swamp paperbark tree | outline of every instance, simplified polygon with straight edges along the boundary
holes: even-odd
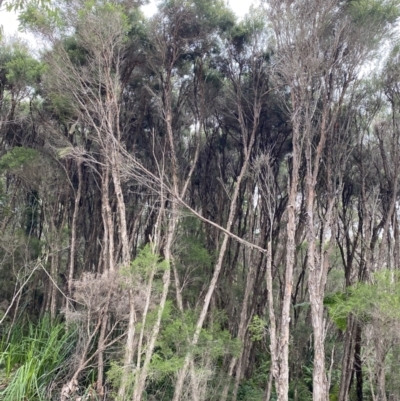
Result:
[[[22,266],[18,279],[25,290],[17,286],[12,316],[25,315],[24,304],[33,318],[46,309],[57,315],[65,293],[69,298],[69,329],[79,326],[69,377],[63,377],[54,389],[65,388],[62,397],[81,396],[94,381],[84,373],[93,367],[97,394],[124,399],[233,399],[308,399],[325,400],[338,394],[340,400],[347,400],[357,382],[358,401],[370,391],[375,394],[396,393],[395,373],[383,374],[389,365],[395,369],[394,336],[389,332],[382,347],[369,348],[379,336],[379,318],[365,326],[353,312],[344,335],[329,320],[329,336],[325,336],[327,316],[324,311],[325,291],[340,291],[360,281],[372,280],[374,269],[398,267],[399,237],[397,213],[399,154],[396,58],[375,86],[361,82],[359,73],[397,12],[385,1],[268,1],[263,14],[257,12],[238,24],[220,1],[164,1],[154,19],[146,21],[133,6],[94,2],[59,3],[61,19],[53,9],[40,14],[31,9],[22,18],[34,22],[49,44],[40,56],[47,66],[37,81],[28,84],[21,67],[20,82],[0,66],[2,117],[11,111],[14,90],[13,123],[0,125],[0,152],[11,161],[30,147],[42,155],[39,166],[30,162],[14,169],[3,169],[0,178],[1,271],[11,277],[13,268]],[[325,367],[325,349],[335,349],[328,372]],[[20,66],[40,66],[30,59],[21,57]],[[12,292],[0,293],[0,299],[12,300]],[[375,369],[370,363],[374,358],[381,363]],[[338,377],[343,354],[342,381]],[[40,94],[32,103],[25,97]],[[376,98],[367,101],[368,89]],[[27,241],[34,246],[19,247]]]
[[[68,107],[77,120],[71,127],[72,132],[77,130],[80,136],[87,136],[95,145],[96,150],[92,154],[88,154],[83,147],[76,147],[69,145],[63,155],[69,154],[76,159],[79,171],[82,164],[92,165],[93,170],[100,174],[103,228],[104,232],[102,258],[103,274],[113,273],[120,266],[129,266],[131,254],[129,246],[126,209],[122,185],[121,173],[123,160],[120,153],[121,139],[120,106],[122,91],[121,73],[128,23],[121,7],[110,4],[78,3],[69,4],[63,15],[68,22],[73,24],[76,31],[72,39],[85,59],[79,59],[80,55],[67,48],[68,40],[58,27],[36,26],[53,46],[45,57],[48,67],[45,79],[47,90],[54,96],[58,96]],[[130,308],[125,363],[125,367],[131,364],[133,356],[133,336],[136,316],[133,291],[129,290]],[[99,372],[97,390],[99,394],[103,394],[103,351],[108,321],[107,305],[105,305],[100,331],[98,361]],[[113,214],[111,196],[115,196],[115,215]],[[73,269],[70,264],[69,282],[73,277]]]
[[[300,165],[304,159],[305,179],[305,211],[307,239],[307,261],[314,349],[313,384],[313,401],[326,401],[329,391],[325,368],[325,323],[323,302],[329,264],[329,257],[333,244],[329,239],[333,228],[333,211],[339,182],[332,176],[337,166],[326,163],[328,184],[324,208],[325,214],[317,223],[316,192],[325,149],[329,145],[343,147],[335,130],[345,103],[354,99],[348,94],[355,90],[362,64],[370,55],[385,33],[388,25],[395,20],[398,11],[391,6],[379,1],[364,2],[318,1],[312,0],[304,2],[271,2],[265,6],[272,23],[277,43],[277,66],[282,84],[287,86],[290,92],[288,111],[292,125],[293,161],[288,213],[288,242],[285,299],[282,314],[282,326],[280,330],[281,345],[278,349],[277,386],[280,400],[287,400],[289,376],[287,367],[289,322],[289,301],[292,289],[294,254],[295,212],[298,193],[297,185]],[[345,135],[340,140],[346,144],[347,139]]]

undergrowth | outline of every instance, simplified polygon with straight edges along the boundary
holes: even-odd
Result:
[[[65,363],[71,353],[75,343],[75,335],[73,330],[66,330],[65,323],[53,322],[47,317],[45,317],[35,324],[31,322],[24,324],[14,325],[0,340],[0,400],[5,401],[44,401],[51,398],[52,393],[57,392],[59,378],[66,374],[68,364]]]

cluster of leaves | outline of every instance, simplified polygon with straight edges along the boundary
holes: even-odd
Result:
[[[399,272],[385,269],[375,273],[369,283],[358,283],[355,285],[347,288],[346,292],[338,292],[325,298],[324,303],[328,310],[330,318],[334,321],[337,327],[342,330],[346,329],[348,315],[352,314],[358,318],[362,323],[368,323],[372,318],[387,322],[389,321],[396,322],[400,321],[400,288],[399,284],[400,276]]]
[[[31,163],[38,159],[39,153],[34,149],[27,148],[21,147],[15,147],[7,153],[0,158],[0,173],[7,171],[11,172],[15,172],[27,166],[29,167]]]

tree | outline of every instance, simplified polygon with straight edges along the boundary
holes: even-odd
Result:
[[[379,2],[371,2],[362,5],[356,2],[349,4],[335,1],[329,2],[310,1],[305,3],[273,2],[266,8],[273,24],[279,55],[278,68],[282,83],[290,88],[289,114],[293,129],[292,140],[293,144],[291,190],[288,205],[288,239],[286,288],[281,333],[282,342],[278,354],[281,359],[278,364],[281,370],[277,375],[279,399],[287,399],[288,385],[287,355],[289,326],[289,304],[292,288],[294,258],[295,214],[300,166],[304,156],[305,182],[305,216],[308,248],[307,257],[311,311],[314,339],[313,400],[326,400],[329,392],[325,369],[324,341],[325,337],[323,299],[333,242],[328,240],[333,228],[333,214],[336,201],[335,194],[340,185],[340,176],[334,177],[335,169],[341,164],[333,165],[329,159],[325,162],[327,187],[323,214],[319,214],[319,224],[317,224],[316,193],[324,152],[328,145],[343,149],[342,145],[348,141],[345,135],[340,139],[335,131],[346,100],[354,98],[349,93],[354,90],[361,64],[380,41],[396,14],[392,7]]]

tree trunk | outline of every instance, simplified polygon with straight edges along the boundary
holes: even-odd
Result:
[[[361,337],[362,329],[360,324],[357,324],[355,339],[354,362],[354,368],[356,375],[356,385],[357,401],[363,401],[363,373],[362,369],[361,348],[361,343],[362,339]]]
[[[223,263],[229,239],[229,235],[225,234],[224,235],[218,258],[210,284],[204,300],[204,304],[197,322],[195,331],[190,344],[190,348],[196,346],[207,314],[211,299],[215,289]],[[250,154],[254,143],[255,135],[255,130],[253,129],[249,144],[246,150],[245,158],[239,175],[235,184],[234,192],[232,196],[226,230],[230,231],[233,225],[233,221],[236,213],[236,208],[240,190],[240,186],[247,171],[250,159]],[[192,358],[191,351],[188,351],[187,355],[186,355],[183,367],[179,373],[174,392],[173,401],[179,401],[182,393],[184,382],[191,359]]]
[[[129,289],[129,317],[128,328],[124,359],[122,376],[121,381],[120,387],[118,391],[118,396],[120,400],[124,400],[125,398],[126,387],[129,379],[129,374],[133,374],[132,364],[134,353],[134,342],[135,330],[136,316],[135,305],[133,297],[134,295],[132,289]]]
[[[244,347],[245,334],[246,334],[248,319],[248,310],[251,291],[253,290],[255,279],[255,272],[254,263],[250,262],[250,267],[249,271],[247,275],[245,291],[240,317],[238,332],[237,337],[240,342]],[[228,378],[221,397],[221,401],[225,401],[227,398],[231,381],[235,368],[236,366],[236,374],[234,387],[232,396],[230,399],[231,401],[235,401],[237,397],[237,393],[241,377],[241,373],[242,361],[244,351],[242,346],[239,357],[232,357],[229,367],[228,374]]]
[[[79,211],[79,207],[81,198],[82,188],[82,162],[79,158],[77,162],[78,174],[78,187],[77,191],[75,195],[74,208],[72,220],[71,225],[71,232],[69,262],[67,292],[68,297],[71,297],[72,293],[72,284],[74,276],[75,268],[76,245],[77,227],[77,222]],[[66,303],[67,313],[70,308],[70,300],[67,298]],[[67,323],[68,321],[68,312],[66,315]]]
[[[296,118],[293,121],[293,129],[292,140],[293,144],[292,165],[292,169],[288,186],[288,203],[286,208],[288,216],[287,225],[286,261],[285,268],[285,277],[279,331],[276,336],[276,349],[271,342],[271,357],[275,362],[273,366],[273,372],[275,380],[275,384],[278,397],[278,401],[288,401],[289,385],[289,346],[290,324],[290,312],[293,284],[293,273],[295,264],[296,248],[296,216],[298,187],[301,153],[299,123]],[[293,101],[295,101],[292,94]]]
[[[98,348],[99,351],[98,356],[97,369],[98,367],[98,378],[96,384],[96,392],[99,397],[103,397],[104,395],[103,379],[104,373],[104,355],[103,351],[105,343],[106,332],[108,320],[108,314],[106,310],[103,316],[99,335]]]
[[[349,393],[352,380],[354,376],[354,355],[357,326],[354,316],[350,315],[347,319],[347,324],[344,341],[344,351],[342,361],[341,375],[339,391],[339,396],[338,401],[348,401]]]
[[[149,341],[147,345],[145,359],[142,367],[138,373],[135,382],[135,386],[133,398],[133,401],[141,401],[142,394],[144,390],[148,374],[148,371],[154,349],[161,325],[162,314],[165,308],[171,277],[170,264],[165,271],[163,277],[163,289],[158,309],[157,318],[153,326]],[[172,242],[174,237],[177,221],[176,205],[173,203],[171,221],[170,219],[166,244],[164,248],[164,254],[166,262],[169,264],[172,257]]]

